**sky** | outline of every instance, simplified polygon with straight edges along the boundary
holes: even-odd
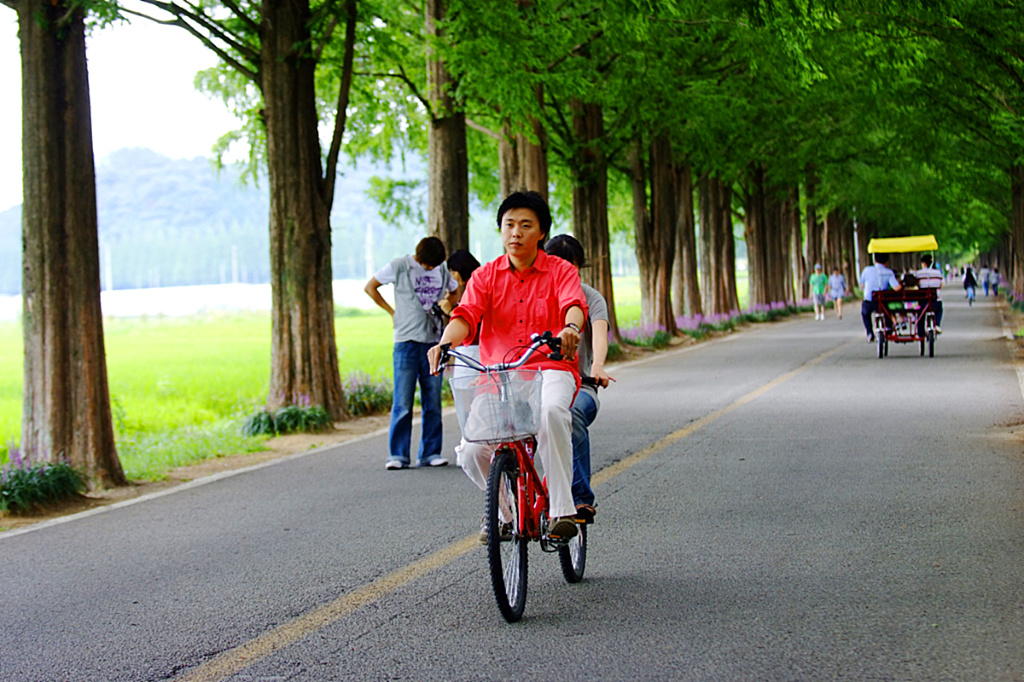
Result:
[[[91,94],[94,153],[98,166],[111,152],[128,147],[147,147],[171,158],[189,158],[208,155],[214,142],[224,133],[237,128],[237,123],[221,102],[212,100],[195,90],[192,83],[196,73],[215,64],[216,57],[181,29],[161,26],[139,19],[131,24],[120,24],[95,32],[86,40]],[[16,12],[0,4],[0,212],[21,203],[21,100],[20,61]]]

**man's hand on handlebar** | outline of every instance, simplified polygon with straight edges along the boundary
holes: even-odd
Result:
[[[561,353],[564,358],[568,360],[574,359],[576,355],[576,351],[580,340],[580,333],[571,327],[567,325],[557,336],[561,343]]]

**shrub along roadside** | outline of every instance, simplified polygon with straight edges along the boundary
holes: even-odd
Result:
[[[12,458],[12,462],[0,469],[0,514],[17,514],[29,511],[46,504],[69,498],[85,491],[85,476],[65,462],[26,465]]]

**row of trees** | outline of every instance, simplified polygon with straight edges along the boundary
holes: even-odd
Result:
[[[99,484],[123,483],[109,427],[95,240],[95,209],[84,36],[85,19],[135,13],[187,30],[220,56],[221,66],[202,75],[203,88],[223,98],[248,123],[223,141],[247,138],[252,168],[265,167],[270,185],[269,231],[273,292],[273,356],[268,408],[312,400],[340,419],[346,411],[337,365],[331,292],[330,219],[339,159],[344,155],[423,153],[429,158],[427,227],[452,249],[468,247],[469,195],[474,192],[486,205],[512,189],[539,189],[566,215],[594,264],[585,276],[613,303],[609,235],[617,226],[629,225],[641,268],[644,319],[673,332],[677,314],[736,310],[734,221],[742,221],[748,255],[751,304],[788,300],[803,296],[808,264],[838,265],[851,277],[869,236],[933,231],[951,255],[989,249],[1003,254],[1017,290],[1024,290],[1021,244],[1024,240],[1023,15],[1010,3],[951,0],[893,5],[880,1],[801,3],[670,0],[521,0],[499,3],[470,0],[281,0],[208,2],[144,0],[144,11],[120,8],[106,0],[0,0],[19,11],[24,86],[25,246],[24,276],[26,360],[22,450],[38,459],[64,454],[89,468]],[[384,205],[397,212],[407,209],[408,182],[381,186]]]

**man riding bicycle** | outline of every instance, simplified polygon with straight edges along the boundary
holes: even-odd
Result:
[[[560,339],[563,359],[554,361],[542,354],[535,355],[524,367],[542,370],[543,375],[541,411],[537,436],[537,451],[546,477],[550,501],[550,523],[548,533],[551,538],[569,539],[577,533],[575,521],[576,508],[572,497],[572,423],[570,407],[581,382],[575,356],[586,314],[585,298],[576,269],[566,261],[546,255],[541,247],[549,234],[551,225],[550,209],[537,192],[516,192],[507,197],[498,209],[497,220],[506,254],[475,271],[438,344],[428,351],[431,372],[440,372],[441,345],[458,346],[471,337],[480,324],[480,358],[485,365],[501,362],[510,349],[529,345],[531,333],[550,331]],[[481,490],[485,490],[494,446],[463,441],[456,450],[458,464]]]

